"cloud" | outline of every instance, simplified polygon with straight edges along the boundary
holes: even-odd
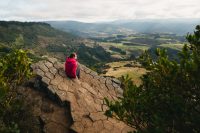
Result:
[[[27,21],[31,20],[35,21],[44,20],[69,20],[90,21],[102,21],[120,19],[136,19],[159,18],[200,18],[200,0],[175,0],[177,1],[171,0],[2,0],[0,4],[0,19],[5,20],[16,20]]]

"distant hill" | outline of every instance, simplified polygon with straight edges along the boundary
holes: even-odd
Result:
[[[52,26],[61,30],[73,32],[74,34],[86,37],[94,37],[98,35],[99,36],[115,34],[128,34],[137,32],[140,33],[170,33],[180,35],[184,35],[193,30],[196,25],[200,23],[200,19],[163,19],[155,20],[157,19],[151,20],[119,20],[111,22],[101,23],[86,23],[74,21],[50,21],[46,23],[48,23],[52,25]]]
[[[44,23],[36,22],[23,22],[25,23],[20,22],[10,21],[8,22],[4,21],[0,21],[0,43],[4,44],[8,46],[12,46],[16,39],[21,38],[21,43],[23,43],[23,48],[28,48],[33,49],[40,48],[44,48],[50,45],[54,44],[59,45],[63,43],[70,45],[72,45],[74,40],[79,40],[79,38],[75,36],[65,32],[55,29],[48,24]],[[43,50],[45,49],[37,49],[38,51],[42,50],[41,53],[45,52]],[[77,42],[73,43],[76,44],[77,44]]]
[[[113,25],[112,23],[86,23],[75,21],[47,21],[47,23],[48,23],[55,28],[72,33],[76,35],[78,35],[84,37],[97,37],[106,36],[114,34],[129,34],[133,33],[133,30],[130,30],[121,26],[117,25]]]
[[[79,61],[84,64],[88,66],[101,62],[110,60],[109,52],[108,54],[104,49],[99,46],[94,45],[92,44],[93,42],[89,40],[86,42],[84,41],[86,40],[66,32],[58,30],[52,27],[48,24],[47,23],[35,22],[18,22],[12,21],[8,22],[4,21],[0,21],[0,56],[1,56],[3,52],[9,52],[9,49],[14,45],[19,44],[18,48],[19,47],[25,49],[29,49],[29,50],[32,54],[31,53],[32,58],[37,59],[35,60],[42,58],[42,56],[50,55],[51,56],[58,58],[63,61],[65,60],[66,56],[70,54],[72,52],[77,52],[79,56]]]
[[[121,26],[128,29],[134,30],[138,32],[147,33],[170,33],[180,35],[185,35],[189,32],[192,32],[196,25],[199,24],[200,24],[200,19],[157,19],[158,20],[154,19],[150,20],[139,20],[119,21],[115,21],[113,22],[115,26],[116,25]]]

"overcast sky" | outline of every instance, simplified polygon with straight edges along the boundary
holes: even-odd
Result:
[[[120,19],[137,19],[160,18],[200,18],[200,0],[0,0],[0,19],[3,20],[34,21],[53,20],[75,20],[88,22],[101,21],[108,21]]]

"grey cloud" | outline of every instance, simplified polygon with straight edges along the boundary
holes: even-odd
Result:
[[[6,0],[8,1],[3,0],[0,4],[0,19],[6,19],[11,20],[9,19],[30,20],[48,20],[59,19],[57,20],[64,19],[73,19],[85,21],[90,21],[120,19],[125,19],[146,18],[161,18],[166,17],[164,18],[183,17],[200,17],[200,8],[198,5],[200,4],[199,0],[175,0],[177,1],[171,0]],[[194,15],[192,14],[198,12]]]

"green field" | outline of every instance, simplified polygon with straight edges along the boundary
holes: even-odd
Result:
[[[133,54],[137,56],[143,52],[144,51],[149,49],[149,46],[145,45],[139,45],[135,46],[137,45],[131,46],[125,45],[121,43],[104,42],[101,42],[100,45],[101,46],[108,52],[111,53],[112,56],[121,59],[119,58],[124,59],[128,58],[132,55],[130,54]],[[113,47],[118,48],[125,52],[126,54],[124,55],[120,53],[109,49],[111,47]]]
[[[181,43],[177,44],[162,44],[158,46],[165,48],[169,48],[174,49],[180,51],[184,45],[185,44],[179,44]]]
[[[105,50],[111,54],[113,58],[118,59],[134,59],[134,57],[136,57],[140,56],[141,53],[146,50],[150,50],[156,48],[162,48],[171,49],[175,51],[179,51],[182,49],[184,42],[185,44],[184,37],[177,36],[172,34],[165,34],[159,33],[161,34],[155,33],[156,34],[140,33],[125,36],[127,35],[114,35],[106,38],[98,38],[98,44],[104,48]]]
[[[107,42],[101,42],[100,45],[106,48],[110,48],[108,47],[113,46],[119,48],[123,50],[146,50],[150,47],[146,45],[147,46],[141,45],[135,46],[131,46],[125,45],[121,43],[117,43]]]
[[[114,62],[106,64],[107,65],[110,67],[105,71],[108,71],[104,74],[102,75],[107,76],[112,76],[118,78],[122,76],[122,75],[126,75],[128,74],[132,79],[134,83],[134,84],[139,85],[141,84],[141,80],[140,78],[144,73],[145,75],[146,71],[145,69],[140,67],[140,64],[136,63],[133,61],[121,61],[119,62]],[[129,64],[134,65],[132,66],[124,66],[126,65]]]

